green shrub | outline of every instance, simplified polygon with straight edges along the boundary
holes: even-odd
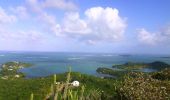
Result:
[[[71,72],[68,72],[66,82],[58,84],[53,84],[51,85],[51,89],[50,93],[48,93],[45,99],[60,100],[101,100],[101,91],[99,90],[94,90],[92,89],[87,93],[84,85],[81,86],[81,88],[75,87],[69,84],[71,78],[70,73]],[[56,75],[54,75],[54,83],[56,80]]]
[[[169,69],[167,68],[159,72],[156,72],[152,74],[152,78],[154,78],[160,80],[170,80],[170,67]]]
[[[154,79],[150,76],[143,73],[133,73],[135,72],[131,73],[126,76],[125,77],[122,83],[122,84],[117,90],[118,95],[119,99],[134,100],[169,100],[170,98],[170,97],[168,97],[170,94],[167,89],[168,87],[166,86],[170,86],[170,84],[168,85],[169,82],[167,82],[165,86],[165,83],[166,82],[164,82]]]

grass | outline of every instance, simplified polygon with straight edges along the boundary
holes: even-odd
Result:
[[[30,100],[31,95],[33,92],[33,96],[34,100],[42,100],[47,97],[48,94],[51,93],[52,88],[54,85],[54,76],[50,76],[48,77],[41,78],[23,79],[7,79],[9,80],[0,79],[0,100]],[[113,83],[117,80],[103,79],[102,79],[98,77],[87,75],[75,72],[71,72],[70,74],[70,78],[69,82],[72,82],[73,80],[77,80],[80,82],[81,86],[76,88],[72,87],[71,89],[71,87],[64,93],[70,96],[67,97],[71,98],[76,97],[74,96],[79,95],[78,97],[82,97],[81,95],[88,97],[86,98],[91,98],[95,95],[101,94],[103,90],[103,98],[113,98],[116,94],[116,92]],[[57,82],[60,82],[64,84],[66,82],[68,73],[65,73],[61,74],[56,74],[55,78]],[[56,90],[60,92],[58,92],[58,98],[61,97],[63,92],[58,90]],[[63,86],[57,86],[59,89],[59,87],[61,88]],[[98,93],[99,94],[94,94],[96,93]],[[84,91],[83,93],[81,92]]]
[[[46,78],[42,78],[32,79],[10,79],[8,80],[0,79],[0,100],[29,100],[31,92],[32,93],[34,93],[34,96],[35,100],[42,100],[47,93],[48,93],[50,85],[52,81],[52,78],[50,77]]]
[[[47,96],[48,98],[46,99],[55,100],[107,100],[116,99],[116,89],[114,87],[118,84],[112,84],[113,80],[101,79],[93,76],[89,77],[88,77],[85,75],[78,73],[74,73],[68,72],[66,81],[60,84],[52,84],[51,87],[51,92]],[[79,86],[81,87],[75,87],[68,84],[70,83],[72,78],[77,79],[75,80],[80,80],[81,85]],[[54,83],[56,79],[56,75],[54,75]],[[84,81],[80,79],[85,79],[86,82],[81,82]],[[72,77],[71,79],[71,76],[79,76],[77,77]],[[96,86],[95,88],[89,86]],[[92,82],[92,84],[88,84],[91,82]],[[90,80],[92,79],[93,81]],[[100,82],[100,87],[99,85]],[[116,83],[115,81],[114,83]],[[76,74],[78,75],[75,75]],[[105,84],[102,84],[103,83]],[[108,89],[109,88],[111,89]]]
[[[101,97],[101,92],[97,90],[91,90],[87,93],[83,84],[81,87],[81,88],[74,87],[70,85],[69,86],[70,78],[70,73],[68,73],[66,82],[61,84],[52,84],[51,87],[51,91],[48,96],[47,94],[47,97],[49,97],[45,99],[58,100],[85,100],[89,99],[94,100],[102,100],[100,99]],[[56,80],[55,74],[54,76],[54,80]]]

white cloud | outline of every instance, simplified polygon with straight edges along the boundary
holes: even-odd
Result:
[[[14,42],[20,42],[35,43],[41,43],[42,42],[44,38],[43,34],[40,33],[36,31],[22,31],[12,32],[5,29],[0,29],[0,40],[6,42],[14,41],[12,42],[16,41]]]
[[[85,14],[85,18],[83,19],[81,19],[79,13],[77,12],[67,13],[64,18],[63,21],[63,22],[60,26],[60,30],[61,34],[65,34],[67,36],[75,38],[75,37],[82,41],[87,41],[85,42],[91,41],[88,43],[92,44],[96,43],[98,41],[111,41],[113,42],[118,41],[122,39],[124,35],[124,31],[125,31],[127,25],[125,19],[120,17],[119,15],[119,11],[116,9],[111,8],[107,7],[108,8],[96,7],[92,7],[94,8],[87,9],[84,14]],[[57,31],[56,33],[58,33]]]
[[[45,11],[44,13],[40,13],[38,17],[39,20],[44,22],[47,26],[54,26],[56,24],[56,20],[54,16],[52,15],[47,14]]]
[[[44,9],[51,8],[59,9],[64,10],[70,10],[68,11],[73,10],[74,10],[78,9],[76,5],[72,2],[68,0],[43,0],[45,1],[37,0],[27,0],[27,3],[31,8],[34,12],[43,12]]]
[[[75,12],[77,13],[68,13],[66,14],[64,20],[63,18],[63,23],[62,27],[64,32],[67,33],[73,34],[76,35],[80,34],[81,35],[86,34],[90,34],[88,33],[92,31],[89,29],[88,28],[87,22],[84,20],[80,19],[79,13]]]
[[[137,32],[138,34],[138,40],[142,43],[150,45],[156,45],[162,43],[169,42],[170,38],[170,25],[167,25],[166,27],[156,32],[150,32],[143,28],[138,30]]]
[[[31,30],[25,31],[15,31],[4,29],[0,29],[0,49],[3,50],[41,50],[43,49],[38,47],[40,47],[46,43],[46,41],[47,41],[45,36],[43,36],[45,35],[37,31],[32,30],[31,32]]]
[[[170,38],[170,25],[168,25],[165,27],[161,30],[160,29],[161,33],[162,34]]]
[[[85,42],[91,45],[95,45],[96,43],[96,42],[92,40],[88,40]]]
[[[143,29],[139,29],[138,32],[138,37],[139,41],[144,43],[154,45],[159,41],[160,41],[158,37],[158,34],[148,32],[147,30]]]
[[[93,34],[100,40],[104,39],[105,40],[109,39],[107,40],[115,41],[120,40],[123,36],[123,34],[125,30],[127,25],[126,24],[125,19],[120,17],[119,15],[119,11],[117,9],[113,8],[108,8],[110,7],[105,8],[99,7],[92,7],[94,8],[89,8],[91,9],[86,10],[85,14],[87,17],[87,22],[89,27],[91,28],[92,32],[91,34]]]
[[[17,19],[14,15],[7,14],[7,13],[4,9],[0,7],[0,24],[9,23],[15,22]]]
[[[11,8],[12,12],[14,13],[21,18],[24,19],[28,18],[29,16],[28,12],[26,7],[22,6],[18,6],[14,8]]]
[[[77,9],[76,5],[72,2],[67,0],[45,0],[45,1],[41,3],[41,6],[44,8],[54,8],[66,10],[73,10]]]
[[[68,10],[69,7],[69,11],[72,7],[73,8],[77,7],[71,2],[63,0],[46,0],[42,1],[38,0],[27,0],[27,3],[31,9],[38,17],[37,16],[38,20],[43,24],[44,27],[45,25],[47,31],[48,30],[51,34],[51,32],[55,34],[57,35],[55,36],[61,36],[63,35],[59,33],[61,33],[61,27],[60,27],[61,25],[56,22],[56,16],[48,14],[45,10],[47,9],[45,8],[53,8]]]
[[[93,44],[98,42],[99,41],[109,41],[113,42],[121,40],[124,36],[124,32],[127,26],[125,18],[120,17],[118,9],[114,8],[106,7],[107,8],[98,7],[94,7],[87,9],[84,13],[83,17],[82,19],[79,13],[80,12],[69,12],[77,7],[70,1],[62,0],[47,0],[43,1],[37,0],[27,0],[29,4],[32,8],[38,15],[39,19],[46,24],[46,29],[47,27],[49,31],[51,34],[51,32],[56,34],[56,36],[63,36],[72,38],[76,38],[77,40],[84,41],[87,43]],[[57,16],[51,15],[46,12],[46,8],[55,8],[69,11],[68,13],[67,11],[64,17],[60,23],[57,22],[56,19]]]
[[[34,12],[39,13],[43,12],[43,11],[38,1],[39,0],[26,0],[26,2],[30,9],[31,10]]]
[[[122,18],[119,14],[119,13],[118,9],[114,8],[106,7],[107,8],[97,7],[93,7],[86,10],[83,14],[79,14],[79,12],[73,11],[75,12],[70,11],[68,12],[67,13],[68,9],[74,10],[76,6],[71,2],[64,0],[47,0],[43,1],[37,0],[27,0],[29,5],[38,16],[38,17],[44,25],[45,25],[49,32],[54,34],[57,36],[67,37],[75,39],[80,41],[84,41],[87,43],[94,44],[98,42],[98,41],[102,41],[113,42],[122,40],[124,36],[124,32],[127,26],[125,18]],[[60,24],[56,20],[57,16],[53,15],[50,15],[46,10],[46,8],[54,8],[67,10],[64,12],[66,12]]]

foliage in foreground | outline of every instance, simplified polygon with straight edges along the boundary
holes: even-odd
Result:
[[[16,79],[11,79],[3,80],[5,79],[0,79],[0,100],[30,100],[31,95],[33,92],[33,99],[36,100],[44,100],[51,92],[53,86],[52,85],[54,82],[54,80],[52,76],[48,76],[50,77],[39,78],[25,79],[20,78]],[[102,79],[98,77],[87,75],[75,72],[71,72],[70,75],[70,82],[77,80],[80,82],[80,87],[76,88],[71,87],[67,92],[69,95],[70,93],[69,98],[74,97],[76,97],[77,94],[79,98],[83,90],[83,85],[84,87],[84,91],[83,95],[87,97],[87,98],[91,98],[93,94],[94,95],[103,95],[103,97],[107,100],[114,97],[116,94],[113,83],[115,83],[115,80],[106,79]],[[61,74],[57,74],[56,77],[56,81],[58,82],[65,83],[65,82],[67,79],[67,74],[69,73],[65,73]],[[58,97],[60,97],[63,92],[64,91],[59,91],[58,93]],[[62,85],[61,83],[60,85]]]
[[[97,71],[99,73],[112,75],[117,77],[119,80],[120,85],[115,85],[117,90],[117,98],[122,100],[170,100],[170,69],[168,64],[161,62],[160,62],[156,61],[158,62],[148,63],[147,66],[143,63],[144,64],[132,63],[128,63],[121,65],[119,65],[120,68],[121,66],[123,70],[116,70],[109,68],[98,68]],[[146,73],[138,72],[132,69],[143,68],[144,68],[150,65],[152,68],[160,70],[158,71],[160,72]],[[160,69],[163,69],[161,72]]]
[[[170,67],[169,69],[167,68],[159,72],[156,72],[152,74],[152,78],[158,79],[161,80],[170,80]]]
[[[155,79],[153,79],[150,75],[139,72],[140,73],[131,72],[133,73],[130,73],[125,77],[123,82],[122,83],[121,87],[118,88],[117,91],[119,99],[132,100],[169,100],[170,98],[170,92],[169,90],[170,86],[170,82],[169,80],[163,81]]]
[[[70,71],[67,76],[66,82],[64,83],[56,84],[56,75],[54,75],[54,84],[51,85],[51,89],[50,93],[46,96],[46,100],[50,100],[48,99],[53,100],[101,100],[101,98],[106,99],[104,96],[105,95],[102,95],[101,91],[97,90],[93,90],[93,89],[87,92],[86,91],[84,85],[82,85],[80,89],[75,89],[79,87],[74,87],[73,85],[69,84],[71,78],[70,75]]]

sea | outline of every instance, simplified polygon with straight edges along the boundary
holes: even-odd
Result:
[[[104,67],[111,68],[113,65],[118,64],[123,64],[127,62],[133,62],[146,63],[150,63],[156,61],[161,61],[170,64],[170,55],[163,55],[143,54],[126,54],[106,53],[87,53],[59,52],[26,52],[6,51],[1,51],[0,54],[0,66],[4,63],[12,61],[16,61],[29,63],[33,64],[33,66],[28,68],[24,68],[18,71],[24,72],[23,73],[29,78],[35,77],[39,77],[48,76],[57,73],[63,73],[68,71],[69,69],[69,67],[71,67],[71,71],[85,73],[83,74],[88,74],[98,76],[98,74],[96,71],[96,69],[100,67]]]

